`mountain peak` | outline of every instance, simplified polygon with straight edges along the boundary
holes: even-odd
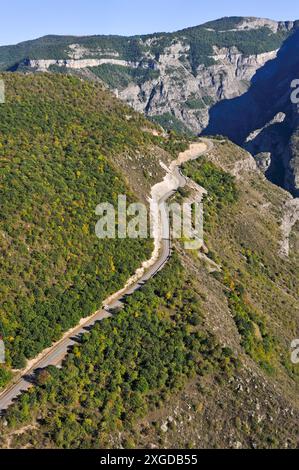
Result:
[[[275,33],[279,30],[291,30],[294,25],[294,21],[285,21],[287,22],[278,21],[266,18],[250,17],[240,17],[234,16],[232,17],[224,17],[217,20],[208,22],[203,25],[206,28],[219,32],[251,30],[259,29],[264,27],[268,27],[270,29]]]

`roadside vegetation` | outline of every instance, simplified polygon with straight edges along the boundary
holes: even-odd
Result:
[[[1,163],[0,186],[1,208],[0,223],[1,275],[0,298],[0,331],[5,340],[7,367],[0,367],[0,388],[10,379],[10,367],[23,368],[27,359],[33,357],[60,337],[64,331],[77,324],[80,319],[96,311],[107,296],[121,288],[144,259],[148,259],[152,249],[152,240],[99,240],[95,234],[96,215],[95,208],[101,202],[117,203],[117,194],[127,194],[128,202],[136,199],[118,169],[123,155],[147,154],[155,146],[174,151],[185,143],[176,138],[155,137],[145,129],[155,126],[122,104],[96,84],[83,82],[75,78],[55,75],[31,75],[5,74],[6,103],[0,106],[0,159]],[[126,119],[126,113],[130,113],[130,120]]]
[[[176,118],[173,114],[169,113],[162,113],[164,114],[151,116],[150,119],[161,126],[165,129],[169,131],[173,131],[181,135],[187,136],[190,138],[194,138],[194,136],[190,130],[184,124],[180,119]]]
[[[278,258],[281,212],[286,194],[255,173],[241,171],[246,152],[221,138],[207,156],[185,165],[183,172],[208,191],[205,201],[205,249],[203,253],[183,251],[179,243],[170,261],[162,271],[126,300],[123,310],[97,325],[79,340],[66,359],[61,369],[50,367],[38,373],[35,386],[21,396],[0,421],[0,446],[44,448],[179,447],[296,447],[299,404],[297,400],[298,369],[290,363],[290,343],[298,332],[298,257],[293,249],[288,260]],[[128,187],[140,162],[134,159],[136,148],[146,159],[156,145],[169,159],[188,146],[188,138],[174,132],[166,133],[118,102],[95,84],[83,83],[73,77],[44,76],[8,78],[8,105],[0,120],[1,178],[1,196],[4,202],[1,218],[0,245],[4,254],[1,268],[5,274],[1,294],[0,316],[8,347],[10,365],[23,364],[26,355],[35,354],[49,342],[52,334],[58,335],[97,305],[111,292],[115,291],[150,252],[151,245],[140,241],[108,243],[92,238],[95,205],[104,197],[115,202],[118,190],[126,192],[130,201],[135,199]],[[119,170],[123,154],[130,156],[125,181]],[[2,369],[2,384],[9,380],[10,368]],[[236,162],[241,172],[237,180],[231,173]],[[181,190],[179,198],[189,197],[192,192]]]
[[[281,260],[277,261],[275,253],[279,245],[273,246],[272,242],[262,250],[257,247],[254,238],[254,232],[257,239],[267,236],[274,236],[270,229],[269,234],[255,232],[254,228],[257,223],[256,217],[252,213],[247,222],[246,214],[248,210],[245,205],[248,199],[248,189],[243,187],[232,175],[217,166],[206,158],[188,163],[183,172],[208,191],[204,204],[206,242],[210,250],[209,257],[221,267],[221,272],[214,272],[214,276],[223,286],[227,301],[241,339],[241,345],[244,351],[264,370],[271,375],[278,373],[278,369],[282,368],[292,379],[299,380],[290,362],[288,344],[281,340],[281,335],[273,326],[273,321],[277,314],[280,318],[280,304],[273,295],[273,303],[266,302],[267,293],[276,290],[275,282],[296,298],[296,286],[292,285],[293,270]],[[253,239],[243,239],[243,224],[250,223]],[[290,296],[289,301],[284,300],[290,317],[294,317],[296,310],[292,312],[293,304]],[[244,213],[245,223],[239,215]],[[265,298],[265,303],[260,301]]]
[[[22,396],[19,402],[9,409],[5,417],[8,424],[6,432],[37,419],[37,430],[23,435],[16,442],[18,446],[25,442],[33,447],[61,447],[68,448],[87,447],[108,447],[111,433],[131,429],[137,421],[150,411],[163,406],[163,402],[175,391],[183,388],[189,379],[210,374],[228,377],[234,374],[238,364],[229,349],[220,347],[214,337],[205,330],[200,298],[196,292],[193,283],[175,254],[165,269],[138,291],[128,298],[122,311],[111,318],[99,323],[90,333],[85,335],[81,345],[75,346],[61,370],[51,367],[39,374],[37,386]]]
[[[205,219],[205,230],[211,232],[213,228],[215,229],[224,208],[234,205],[238,199],[238,192],[234,177],[233,177],[228,173],[220,169],[204,157],[197,161],[190,162],[183,166],[184,174],[195,181],[196,183],[205,188],[208,193],[204,201]]]

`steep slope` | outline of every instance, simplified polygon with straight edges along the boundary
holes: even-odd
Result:
[[[6,345],[6,367],[0,366],[0,388],[10,377],[11,368],[23,368],[26,361],[61,337],[62,332],[77,324],[80,319],[96,311],[107,296],[121,288],[143,260],[148,259],[152,249],[152,240],[101,240],[96,237],[95,226],[98,218],[94,211],[100,202],[112,202],[117,209],[118,194],[126,194],[129,202],[137,199],[144,199],[148,188],[159,176],[159,158],[170,161],[172,156],[163,149],[171,150],[184,144],[171,138],[158,136],[160,130],[117,100],[100,86],[70,77],[51,75],[43,76],[2,74],[6,87],[6,103],[0,106],[1,207],[0,230],[1,262],[0,329]],[[130,174],[130,181],[125,177]]]
[[[107,36],[76,37],[72,36],[50,36],[12,46],[0,47],[0,70],[37,71],[52,71],[75,74],[88,79],[101,80],[118,96],[138,111],[144,113],[165,127],[188,133],[224,134],[235,142],[243,145],[255,155],[271,181],[279,184],[293,193],[298,194],[297,120],[296,113],[289,104],[291,78],[296,77],[298,50],[298,22],[276,22],[268,19],[232,17],[225,18],[173,33],[158,33],[150,35],[129,37]],[[281,125],[270,125],[278,112],[287,116]],[[258,133],[258,138],[252,138],[252,132]],[[231,119],[222,119],[229,114]]]
[[[227,141],[217,143],[207,156],[185,166],[184,172],[209,191],[205,203],[205,236],[206,248],[202,251],[185,251],[181,243],[176,243],[173,259],[164,271],[126,301],[124,310],[102,324],[77,345],[61,370],[52,368],[41,373],[36,387],[13,407],[1,422],[1,446],[6,447],[82,447],[99,448],[124,447],[169,448],[246,447],[257,448],[296,447],[298,442],[298,367],[290,362],[290,343],[297,335],[299,323],[298,284],[298,234],[291,240],[289,260],[278,255],[283,234],[281,228],[284,204],[291,199],[288,193],[268,182],[257,169],[251,155]],[[178,196],[180,200],[192,197],[190,192]]]
[[[205,130],[206,134],[223,134],[239,144],[246,147],[258,160],[261,155],[263,163],[268,156],[265,171],[270,180],[294,193],[294,195],[299,195],[299,179],[298,148],[296,136],[298,132],[298,109],[296,104],[291,102],[291,95],[292,91],[291,84],[298,76],[299,31],[296,31],[291,37],[287,39],[278,53],[276,58],[268,62],[260,68],[252,79],[251,86],[247,92],[236,98],[222,101],[212,107],[210,111],[209,124]],[[223,119],[229,115],[231,119]]]
[[[90,71],[108,84],[111,88],[136,109],[152,116],[172,113],[176,119],[183,120],[186,126],[198,133],[207,123],[207,111],[212,104],[222,99],[238,96],[246,90],[253,75],[264,63],[273,58],[285,39],[297,28],[297,22],[281,23],[251,18],[228,18],[173,33],[159,33],[145,36],[127,37],[110,36],[68,37],[51,36],[19,44],[0,48],[0,62],[2,69],[23,70]]]

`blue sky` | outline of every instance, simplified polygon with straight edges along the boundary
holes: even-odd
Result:
[[[238,0],[115,0],[1,0],[0,11],[1,24],[0,33],[0,45],[11,44],[49,34],[71,34],[78,35],[101,34],[121,34],[126,35],[148,33],[160,31],[172,31],[189,26],[201,24],[206,21],[224,16],[256,16],[284,20],[299,19],[299,0],[250,0],[246,1]]]

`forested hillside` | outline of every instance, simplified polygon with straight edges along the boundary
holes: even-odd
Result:
[[[183,387],[188,379],[211,372],[229,377],[238,365],[229,349],[220,347],[212,336],[203,330],[203,321],[200,298],[196,293],[193,283],[176,256],[171,263],[153,280],[139,292],[135,293],[127,302],[124,310],[112,319],[105,320],[93,330],[91,335],[85,335],[82,346],[74,348],[61,372],[54,368],[40,374],[37,388],[22,397],[20,404],[9,411],[6,417],[10,426],[26,424],[38,416],[42,426],[37,433],[33,433],[29,443],[37,447],[46,447],[81,448],[109,446],[111,433],[130,429],[138,418],[144,417],[147,411],[161,405],[167,396]]]
[[[0,334],[4,337],[8,366],[0,368],[0,387],[10,378],[10,367],[23,368],[27,358],[33,357],[60,337],[64,331],[77,324],[80,319],[96,311],[107,296],[118,290],[151,253],[152,245],[151,240],[99,240],[95,234],[96,215],[95,208],[101,202],[117,203],[117,194],[128,194],[128,201],[136,199],[119,169],[122,165],[127,172],[126,161],[134,162],[138,155],[139,166],[134,177],[142,196],[142,181],[148,185],[145,166],[149,169],[152,161],[159,152],[171,158],[158,144],[172,151],[177,147],[174,140],[151,135],[153,125],[119,102],[99,85],[86,83],[74,78],[54,75],[33,75],[27,76],[7,74],[2,76],[6,86],[6,103],[0,106],[0,134],[1,184],[0,245],[1,249],[0,268]]]
[[[226,17],[203,24],[168,33],[156,32],[152,34],[132,36],[99,35],[87,36],[60,36],[50,35],[15,45],[0,47],[0,70],[29,73],[52,72],[72,75],[102,83],[114,92],[116,96],[163,127],[188,135],[223,135],[245,148],[257,157],[257,162],[270,180],[286,189],[296,196],[298,191],[296,135],[297,127],[297,109],[290,101],[290,85],[297,76],[298,65],[299,21],[275,21],[263,18],[245,17]],[[227,115],[234,116],[226,120]]]
[[[0,47],[0,70],[6,70],[15,66],[27,59],[37,60],[42,59],[67,59],[71,57],[69,47],[76,43],[84,52],[84,58],[112,57],[116,53],[118,58],[131,62],[137,62],[142,60],[148,55],[158,58],[174,41],[180,41],[191,48],[188,59],[195,74],[199,64],[209,64],[214,63],[208,57],[213,54],[213,46],[222,47],[231,47],[236,46],[244,55],[256,54],[271,51],[280,47],[289,34],[286,24],[281,23],[278,31],[274,32],[267,25],[254,29],[237,29],[245,19],[240,17],[232,17],[208,23],[171,33],[159,33],[129,37],[108,35],[82,36],[59,36],[51,35],[14,45]]]
[[[183,171],[209,191],[204,203],[205,247],[202,251],[186,251],[180,242],[176,243],[171,261],[157,276],[126,300],[124,309],[96,327],[75,346],[61,370],[51,367],[39,373],[36,386],[21,397],[0,422],[2,447],[65,448],[220,448],[257,448],[296,447],[298,440],[298,368],[290,361],[290,344],[297,334],[299,317],[297,232],[293,232],[289,259],[279,256],[283,208],[290,195],[270,183],[258,172],[250,155],[227,141],[219,141],[205,157],[185,165]],[[192,197],[192,190],[186,189],[176,196],[180,200]]]

